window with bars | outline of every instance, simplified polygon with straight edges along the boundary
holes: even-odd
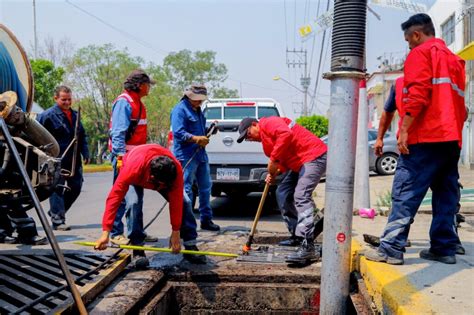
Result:
[[[455,18],[454,14],[453,14],[441,25],[442,37],[446,44],[447,45],[449,45],[455,41]]]

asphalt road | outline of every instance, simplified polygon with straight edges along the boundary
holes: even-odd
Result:
[[[106,197],[112,186],[112,172],[103,172],[101,173],[87,173],[84,177],[84,182],[81,194],[66,215],[67,224],[71,226],[71,231],[54,231],[61,247],[67,249],[77,248],[72,241],[93,241],[101,235],[101,223]],[[262,194],[255,193],[236,201],[224,196],[211,199],[211,205],[214,210],[214,222],[218,224],[223,228],[249,230],[251,226]],[[268,199],[265,204],[264,211],[259,226],[259,230],[285,232],[286,228],[272,200]],[[166,201],[158,192],[145,189],[144,204],[144,220],[146,225]],[[147,230],[149,234],[160,237],[160,242],[165,242],[171,231],[168,207],[166,207],[158,218]],[[40,234],[44,234],[34,210],[30,210],[29,214],[34,217],[38,225]],[[49,202],[45,200],[42,204],[45,212],[49,211]],[[196,218],[199,226],[199,214],[195,213]],[[209,233],[198,230],[199,233]]]

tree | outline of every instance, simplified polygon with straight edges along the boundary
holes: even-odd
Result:
[[[319,137],[321,137],[328,134],[328,120],[326,117],[318,115],[314,115],[312,116],[305,116],[299,117],[296,121],[296,122],[310,131],[314,134]]]
[[[163,69],[168,78],[170,84],[179,91],[183,91],[187,86],[193,83],[204,83],[210,91],[218,89],[223,82],[227,79],[227,69],[225,65],[221,63],[216,63],[216,53],[212,51],[200,51],[192,52],[188,50],[182,50],[176,53],[171,53],[163,60]]]
[[[239,94],[237,90],[233,89],[229,89],[225,87],[220,87],[218,88],[213,90],[212,93],[212,98],[239,98]]]
[[[171,86],[168,82],[167,76],[162,67],[153,65],[151,65],[146,68],[147,73],[156,81],[156,85],[152,86],[149,95],[144,100],[147,107],[147,116],[148,124],[147,126],[148,138],[150,142],[166,145],[167,136],[170,129],[170,113],[173,107],[179,100],[182,96],[182,90],[179,90]]]
[[[53,95],[55,87],[61,83],[63,79],[64,71],[63,67],[55,67],[51,61],[42,59],[37,59],[35,60],[30,60],[34,81],[34,99],[39,105],[45,109],[51,107],[54,103]]]
[[[37,54],[36,58],[41,59],[45,59],[51,61],[55,66],[59,66],[64,67],[68,61],[74,53],[74,46],[71,41],[69,37],[65,37],[56,42],[52,36],[48,36],[38,45]],[[33,45],[30,45],[30,52],[35,50]]]
[[[97,162],[101,163],[102,154],[107,150],[108,133],[111,110],[111,106],[115,98],[119,95],[123,88],[123,81],[132,70],[139,68],[143,64],[143,60],[138,57],[131,57],[126,49],[122,50],[117,50],[112,44],[107,44],[100,46],[92,45],[79,49],[69,61],[67,67],[67,79],[78,100],[75,104],[82,107],[82,119],[89,137],[90,151],[97,152]]]

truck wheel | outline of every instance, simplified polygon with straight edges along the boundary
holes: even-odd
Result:
[[[214,197],[220,197],[222,193],[221,189],[218,187],[212,186],[211,191],[211,196]]]
[[[226,195],[230,198],[235,199],[240,199],[245,198],[248,194],[250,192],[243,190],[245,191],[235,190],[230,190],[228,191],[224,191]]]

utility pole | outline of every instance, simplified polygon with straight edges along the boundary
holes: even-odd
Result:
[[[33,0],[33,19],[34,37],[34,56],[36,60],[38,57],[38,43],[37,32],[36,13],[36,2],[37,1]]]
[[[332,38],[331,72],[324,74],[324,78],[331,80],[331,87],[328,161],[327,165],[325,213],[321,277],[321,295],[320,314],[346,314],[346,305],[349,294],[350,264],[354,178],[355,152],[356,148],[355,137],[357,125],[359,94],[359,81],[365,78],[364,61],[365,51],[367,0],[334,0],[334,18]]]
[[[302,112],[303,117],[308,115],[308,90],[311,80],[308,73],[307,66],[307,50],[299,49],[301,50],[292,49],[294,50],[290,50],[286,49],[287,59],[287,63],[288,67],[292,66],[294,69],[297,65],[299,68],[303,67],[303,74],[300,79],[300,83],[302,87],[304,98]],[[297,57],[290,60],[289,56],[291,54]]]

